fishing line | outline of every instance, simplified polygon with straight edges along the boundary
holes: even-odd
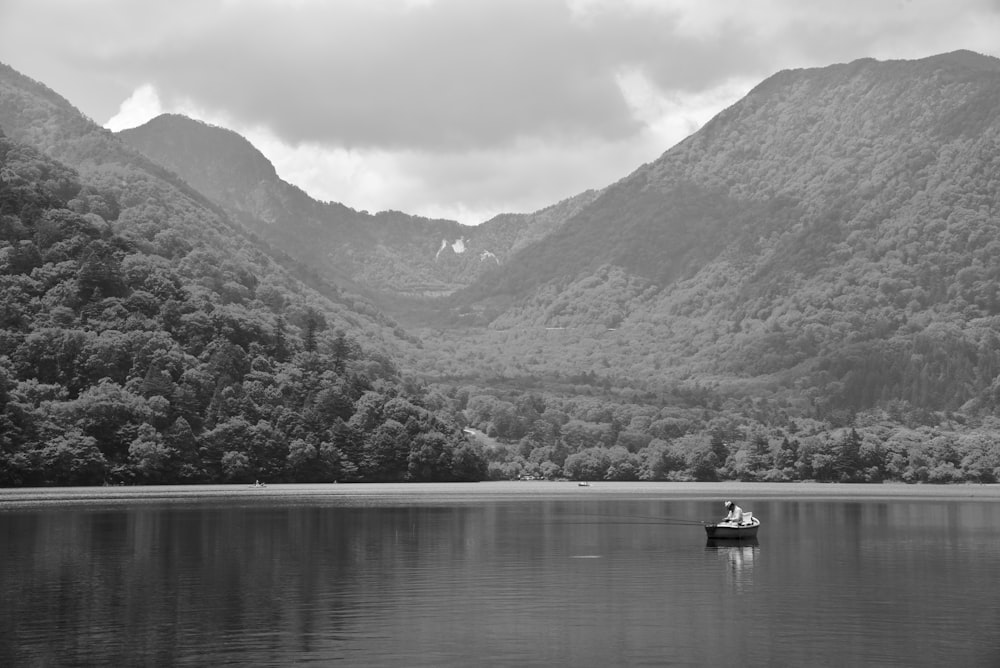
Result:
[[[622,523],[627,523],[632,520],[651,520],[650,524],[666,524],[681,525],[700,526],[705,523],[700,520],[695,520],[687,518],[665,517],[626,515],[607,515],[595,514],[591,516],[604,518]]]
[[[593,521],[567,521],[562,524],[587,525],[631,525],[654,526],[661,526],[665,524],[672,524],[668,522],[630,521],[604,520],[597,520]]]

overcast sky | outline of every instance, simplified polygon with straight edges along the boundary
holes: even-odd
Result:
[[[477,224],[500,212],[530,212],[590,188],[601,188],[660,155],[770,75],[782,69],[820,66],[862,58],[918,58],[963,48],[1000,57],[1000,0],[846,0],[815,2],[800,0],[195,0],[0,0],[0,60],[51,87],[97,122],[115,130],[138,125],[163,112],[181,113],[235,130],[263,150],[282,176],[317,198],[375,212],[386,209]]]

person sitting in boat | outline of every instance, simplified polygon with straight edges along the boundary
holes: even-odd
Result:
[[[728,512],[727,516],[725,517],[723,521],[738,524],[743,524],[743,510],[732,501],[726,501],[725,506]]]

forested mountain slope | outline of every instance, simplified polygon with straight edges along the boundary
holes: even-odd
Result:
[[[370,215],[336,202],[320,202],[278,177],[272,164],[248,141],[234,132],[176,115],[162,115],[141,126],[118,133],[123,140],[157,162],[170,168],[263,238],[332,280],[377,299],[384,295],[390,305],[393,297],[443,295],[469,284],[483,270],[503,262],[511,252],[546,233],[582,205],[572,200],[531,215],[505,215],[474,228],[446,220],[432,220],[391,210]]]
[[[146,159],[85,118],[54,92],[0,65],[0,244],[0,485],[141,482],[364,479],[369,480],[477,479],[485,464],[442,402],[401,377],[391,356],[401,343],[382,316],[345,298],[335,304],[295,279],[219,208],[172,173]]]
[[[966,51],[914,61],[861,61],[817,69],[781,72],[770,78],[686,140],[612,186],[553,233],[521,251],[459,295],[461,313],[478,313],[489,328],[462,337],[467,349],[480,351],[477,367],[507,378],[595,375],[604,382],[646,390],[688,383],[736,396],[779,396],[801,414],[860,409],[899,399],[932,409],[995,410],[1000,388],[1000,61]],[[456,359],[457,334],[434,364],[457,376],[471,371]]]
[[[213,176],[211,198],[192,187],[180,164],[164,168],[88,121],[47,88],[0,66],[0,242],[0,484],[269,479],[475,479],[489,460],[489,477],[528,475],[624,480],[879,480],[996,482],[1000,477],[997,406],[1000,399],[1000,201],[1000,76],[996,60],[961,51],[918,61],[858,63],[778,73],[682,143],[617,183],[527,216],[501,216],[477,228],[471,244],[492,238],[507,254],[478,280],[467,272],[420,274],[419,263],[394,273],[346,274],[397,295],[442,292],[475,281],[449,300],[422,298],[417,307],[445,317],[417,340],[375,308],[315,277],[323,297],[289,274],[327,271],[298,253],[264,245],[240,223],[264,224],[249,194],[264,192],[276,228],[328,224],[293,212],[338,207],[297,199],[294,208],[268,198],[283,187],[243,140],[228,132],[218,152],[247,172]],[[422,223],[402,214],[388,220],[363,217],[358,266],[379,266],[379,251],[403,267],[401,246],[383,247]],[[470,444],[459,428],[468,423],[495,438],[484,451]],[[397,374],[397,364],[418,371],[432,389]],[[459,241],[446,237],[434,241],[434,253]]]
[[[826,228],[852,222],[864,209],[873,215],[896,213],[893,206],[910,200],[934,173],[940,181],[954,175],[955,187],[990,197],[990,180],[967,181],[947,169],[957,163],[989,174],[997,115],[996,100],[1000,60],[961,51],[918,61],[877,62],[871,59],[819,69],[782,72],[770,78],[685,141],[605,190],[555,235],[525,251],[483,281],[478,291],[485,294],[519,293],[552,278],[573,278],[607,263],[664,285],[691,274],[726,248],[807,222]],[[798,236],[815,236],[802,229]]]

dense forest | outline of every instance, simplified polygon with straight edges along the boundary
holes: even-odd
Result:
[[[487,447],[490,479],[539,478],[567,478],[579,480],[711,481],[726,480],[782,482],[807,480],[831,482],[992,483],[1000,481],[1000,419],[992,417],[970,420],[960,415],[935,413],[918,409],[904,401],[889,402],[884,408],[834,415],[825,420],[792,416],[779,405],[749,399],[721,401],[709,392],[683,392],[653,401],[588,385],[576,385],[574,395],[513,386],[505,391],[489,391],[469,385],[460,388],[449,397],[460,407]]]
[[[450,375],[476,373],[462,358],[478,357],[479,369],[510,378],[566,376],[592,373],[615,386],[662,392],[683,383],[716,389],[724,395],[764,397],[789,403],[799,414],[820,419],[830,412],[866,410],[897,399],[930,410],[994,411],[1000,382],[1000,269],[996,262],[1000,241],[1000,60],[961,52],[914,61],[877,62],[873,60],[776,74],[680,144],[612,186],[560,228],[458,294],[459,314],[475,325],[455,336],[431,337],[459,353],[431,349],[427,372],[443,364]]]
[[[242,481],[425,480],[475,480],[484,476],[485,460],[440,403],[417,386],[405,387],[391,359],[362,348],[355,339],[329,327],[321,299],[289,291],[289,281],[267,273],[268,264],[249,247],[242,256],[226,256],[207,245],[196,245],[170,227],[148,224],[164,218],[159,199],[172,193],[129,189],[126,195],[142,204],[125,208],[116,195],[81,183],[76,172],[0,134],[0,485],[23,485]]]
[[[563,225],[455,295],[451,321],[435,329],[414,364],[426,377],[465,384],[478,399],[466,413],[470,423],[509,445],[494,451],[493,476],[546,469],[573,477],[970,481],[996,480],[1000,383],[1000,111],[1000,61],[965,51],[913,61],[873,61],[778,73],[658,159],[605,189]],[[530,427],[549,410],[548,426]],[[534,393],[535,401],[524,403],[517,392]]]
[[[173,116],[118,136],[102,130],[45,87],[0,66],[0,289],[0,485],[243,481],[552,479],[981,482],[1000,481],[1000,111],[1000,61],[960,51],[919,61],[871,61],[778,73],[682,143],[615,184],[529,215],[501,216],[471,231],[390,211],[373,215],[314,200],[278,178],[263,156],[235,133]],[[457,232],[472,250],[496,249],[491,266],[441,251]]]

